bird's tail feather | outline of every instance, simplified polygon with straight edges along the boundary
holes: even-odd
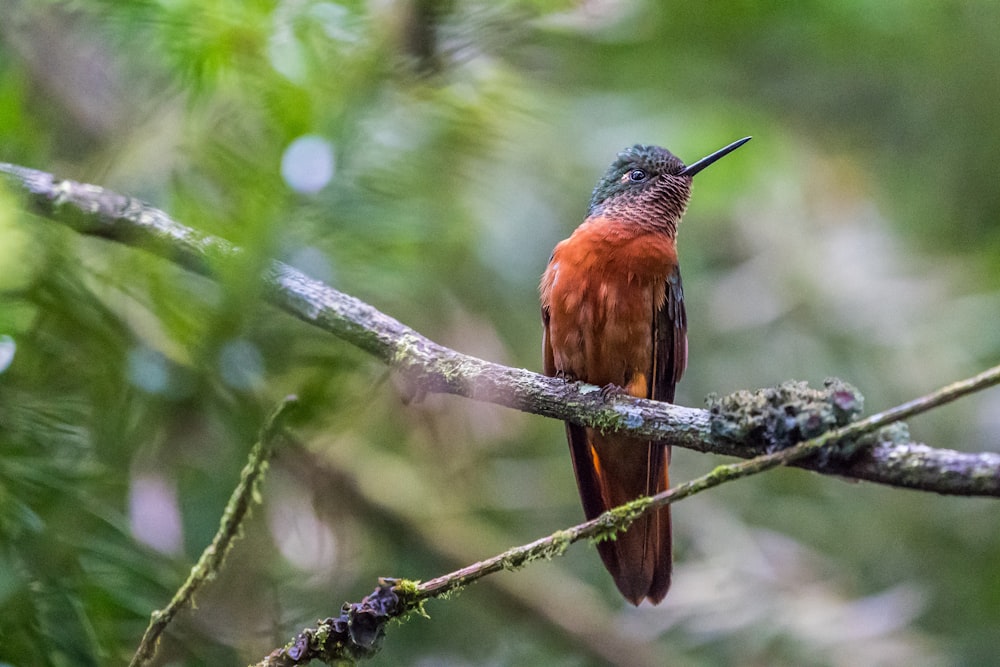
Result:
[[[669,488],[669,448],[663,444],[613,436],[604,436],[594,430],[567,423],[567,432],[579,489],[586,516],[591,519],[610,509],[645,495],[651,495]],[[672,544],[669,506],[635,520],[624,533],[619,533],[615,539],[599,542],[597,547],[603,561],[623,596],[637,606],[645,598],[656,604],[664,598],[670,586],[672,566]]]

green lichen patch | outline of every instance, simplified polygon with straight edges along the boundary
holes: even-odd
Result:
[[[749,391],[743,390],[722,397],[708,396],[707,403],[711,418],[711,431],[714,436],[757,446],[770,452],[786,448],[835,428],[846,425],[862,413],[864,398],[856,388],[836,377],[826,380],[822,389],[810,388],[806,382],[788,381],[775,387]]]

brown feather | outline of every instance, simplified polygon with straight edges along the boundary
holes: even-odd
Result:
[[[583,380],[598,385],[614,384],[639,397],[672,400],[675,386],[686,366],[686,320],[673,236],[598,216],[582,224],[569,239],[558,245],[542,278],[543,352],[545,373]],[[643,495],[652,495],[669,487],[669,448],[663,444],[610,435],[567,423],[567,435],[582,502],[588,519]],[[669,507],[638,520],[615,540],[598,543],[598,551],[622,594],[635,605],[647,598],[655,604],[662,600],[669,588],[672,563]]]

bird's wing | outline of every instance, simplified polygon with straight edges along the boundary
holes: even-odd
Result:
[[[549,311],[548,307],[543,306],[541,310],[543,329],[543,373],[547,376],[555,376],[556,371],[553,352],[550,340],[550,331],[549,327],[550,319]]]
[[[653,331],[654,340],[653,353],[653,367],[650,399],[673,403],[676,385],[684,373],[687,363],[687,322],[683,298],[683,289],[679,268],[676,266],[665,282],[665,298],[661,307],[654,312]]]

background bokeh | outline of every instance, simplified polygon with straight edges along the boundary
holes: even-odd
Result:
[[[288,392],[303,397],[292,442],[278,453],[257,508],[222,573],[177,620],[161,645],[158,664],[240,664],[257,660],[297,631],[371,591],[378,575],[426,579],[577,522],[582,517],[560,423],[447,396],[404,406],[391,375],[374,359],[261,303],[256,275],[265,257],[280,257],[458,350],[517,367],[541,368],[536,284],[552,246],[582,220],[593,184],[620,148],[638,142],[663,144],[689,162],[749,133],[754,141],[700,175],[679,237],[690,325],[690,363],[677,402],[700,407],[706,394],[837,375],[859,386],[874,411],[988,367],[1000,356],[1000,106],[1000,5],[991,0],[795,2],[351,0],[5,0],[0,8],[0,158],[141,197],[186,223],[250,248],[244,265],[211,282],[139,251],[85,238],[23,212],[14,193],[0,189],[0,662],[16,666],[116,664],[130,657],[152,610],[164,606],[212,534],[264,415]],[[391,629],[376,665],[992,665],[1000,651],[1000,507],[992,500],[940,497],[783,469],[698,496],[675,507],[675,587],[662,606],[632,609],[619,597],[592,547],[577,544],[562,559],[495,576]],[[1000,395],[994,390],[912,421],[913,436],[937,447],[1000,450]],[[719,463],[714,457],[675,450],[673,479],[686,480]]]

